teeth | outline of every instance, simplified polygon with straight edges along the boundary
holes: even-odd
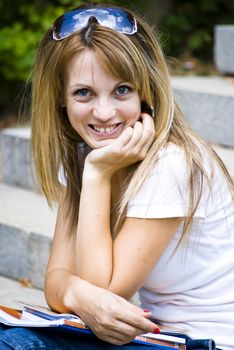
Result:
[[[105,127],[100,127],[93,125],[94,130],[99,132],[102,133],[108,133],[112,131],[114,128],[115,130],[116,125],[104,128]]]

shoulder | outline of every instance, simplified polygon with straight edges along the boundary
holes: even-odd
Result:
[[[156,160],[154,165],[153,166],[151,175],[155,176],[157,173],[162,175],[175,176],[176,178],[180,178],[185,176],[188,172],[188,167],[187,163],[185,150],[181,147],[177,145],[170,143],[165,146],[158,152]]]
[[[170,162],[170,164],[176,163],[179,159],[180,162],[186,162],[186,154],[184,148],[181,146],[174,144],[170,143],[160,149],[157,155],[157,157],[158,161],[162,161],[162,163],[165,159]]]
[[[191,189],[191,177],[193,177],[193,168],[197,168],[190,165],[193,154],[186,154],[184,147],[171,143],[169,143],[159,150],[154,163],[138,192],[130,199],[128,207],[128,216],[138,215],[138,217],[160,217],[185,217],[189,209]],[[196,213],[197,216],[204,217],[205,206],[208,193],[204,182],[197,181],[195,176],[195,191],[202,184],[202,197],[200,201],[200,205]],[[200,158],[202,163],[200,170],[210,174],[210,165],[212,162],[207,152],[201,148],[200,151]],[[202,164],[207,163],[207,165]]]
[[[185,210],[187,201],[188,185],[188,177],[187,170],[186,155],[182,147],[172,144],[168,144],[159,151],[155,162],[141,187],[134,197],[129,202],[127,216],[136,217],[154,218],[177,217],[183,217],[186,212]]]
[[[204,145],[201,144],[197,149],[190,152],[185,150],[185,148],[179,145],[171,143],[169,143],[161,149],[160,149],[157,155],[156,161],[153,167],[154,171],[160,171],[162,174],[162,171],[175,176],[179,178],[183,178],[193,176],[194,170],[197,175],[200,170],[201,177],[205,174],[206,180],[210,181],[215,173],[219,173],[218,164],[213,155],[211,150],[210,153],[207,147],[207,150]]]
[[[158,155],[161,157],[165,156],[178,155],[185,155],[185,152],[183,147],[173,143],[169,143],[160,149]]]

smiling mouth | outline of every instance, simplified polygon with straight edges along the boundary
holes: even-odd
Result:
[[[89,124],[89,128],[90,127],[94,130],[99,133],[105,133],[103,134],[107,133],[106,134],[110,133],[120,125],[120,123],[119,123],[109,126],[106,127],[100,126]]]

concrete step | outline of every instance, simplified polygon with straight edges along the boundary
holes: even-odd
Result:
[[[214,61],[219,71],[224,74],[233,74],[234,72],[234,25],[216,25],[214,31]]]
[[[0,275],[0,304],[6,306],[16,308],[21,308],[17,302],[19,301],[35,305],[47,306],[44,295],[43,291],[32,287],[28,287],[24,285],[18,281]]]
[[[55,210],[49,208],[45,199],[42,195],[23,189],[0,183],[0,248],[0,274],[15,279],[25,279],[30,281],[32,285],[38,288],[43,288],[44,275],[49,255],[50,247],[55,225],[56,215]]]
[[[30,154],[30,143],[31,133],[30,128],[10,128],[8,129],[4,129],[0,134],[0,143],[1,165],[0,169],[1,173],[1,180],[6,183],[38,191],[38,186],[34,172],[32,161]]]
[[[201,136],[212,143],[230,147],[234,147],[234,82],[230,79],[219,77],[199,77],[187,76],[185,77],[173,77],[171,80],[176,99],[179,105],[184,113],[187,120]]]

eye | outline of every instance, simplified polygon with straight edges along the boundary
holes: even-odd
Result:
[[[120,96],[123,96],[127,94],[132,91],[132,88],[128,86],[124,85],[120,85],[122,86],[118,86],[116,90],[116,94]]]
[[[74,93],[74,95],[82,98],[83,97],[87,97],[91,95],[91,91],[87,88],[80,88],[82,89],[77,89]]]

